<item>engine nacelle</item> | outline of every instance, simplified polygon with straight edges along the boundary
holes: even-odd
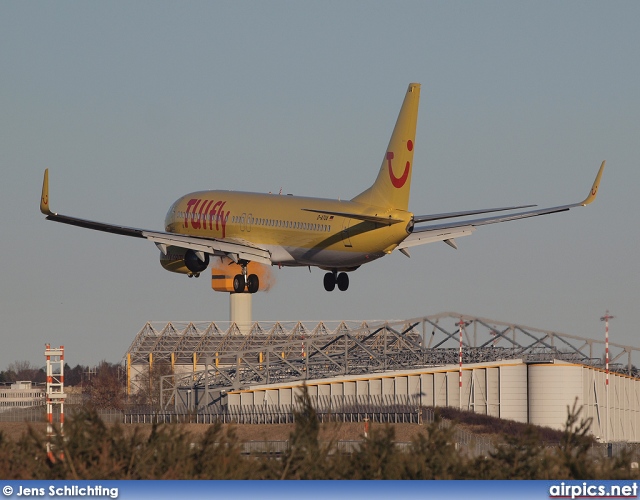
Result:
[[[189,275],[198,274],[206,270],[209,265],[209,255],[205,253],[205,260],[202,262],[193,250],[174,246],[168,246],[166,255],[160,252],[160,263],[164,269],[172,272]]]

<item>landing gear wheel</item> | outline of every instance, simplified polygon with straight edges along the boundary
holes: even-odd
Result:
[[[345,291],[348,289],[349,283],[349,278],[347,274],[343,272],[342,272],[338,274],[337,279],[337,285],[340,291]]]
[[[334,290],[335,289],[336,281],[335,274],[332,272],[327,272],[324,276],[324,286],[325,290],[329,292]]]
[[[252,294],[257,292],[259,288],[259,280],[257,275],[253,274],[252,274],[248,276],[247,281],[247,288],[248,292]]]
[[[242,293],[244,291],[245,287],[245,280],[243,275],[239,274],[234,276],[233,282],[233,286],[234,292],[238,293]]]

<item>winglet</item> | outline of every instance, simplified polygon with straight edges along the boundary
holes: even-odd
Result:
[[[40,207],[41,212],[46,215],[53,215],[49,208],[49,200],[48,177],[48,169],[45,169],[44,173],[44,177],[42,191]]]
[[[602,174],[605,166],[606,160],[602,162],[602,163],[591,190],[589,194],[585,200],[580,205],[585,206],[593,202],[596,198],[597,193],[599,186]]]

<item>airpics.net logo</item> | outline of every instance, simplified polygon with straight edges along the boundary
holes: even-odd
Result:
[[[621,485],[615,485],[591,484],[584,482],[580,484],[566,484],[563,482],[558,485],[554,485],[549,488],[549,498],[568,498],[572,499],[589,498],[637,498],[637,494],[638,488],[636,483]]]

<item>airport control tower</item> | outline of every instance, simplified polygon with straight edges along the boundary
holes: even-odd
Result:
[[[212,279],[212,289],[217,292],[225,292],[229,293],[230,302],[229,313],[229,321],[236,324],[241,331],[248,331],[252,323],[252,293],[245,292],[239,293],[234,292],[233,285],[233,277],[241,272],[241,266],[226,258],[222,258],[213,263],[211,267]],[[257,275],[260,283],[258,291],[265,291],[269,289],[273,283],[273,279],[271,275],[271,271],[267,266],[254,262],[249,262],[247,266],[247,273]]]

